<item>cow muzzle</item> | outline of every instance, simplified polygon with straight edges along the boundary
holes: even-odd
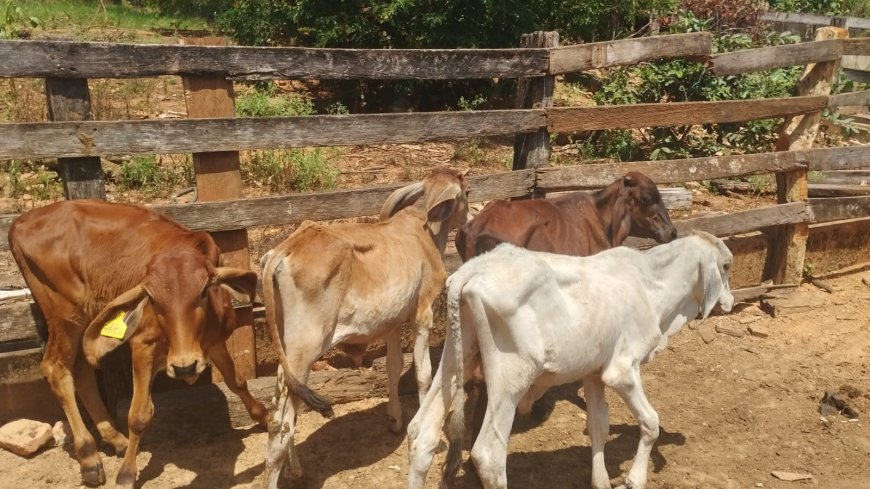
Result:
[[[191,361],[182,361],[178,360],[170,361],[166,371],[168,376],[171,378],[184,380],[189,383],[194,382],[207,366],[205,361],[195,359]]]

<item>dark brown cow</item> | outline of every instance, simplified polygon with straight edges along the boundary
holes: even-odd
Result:
[[[153,417],[150,387],[154,374],[165,369],[169,376],[193,382],[210,361],[218,368],[230,389],[240,397],[254,420],[264,427],[269,423],[266,408],[249,393],[244,379],[238,378],[224,341],[237,326],[228,288],[253,297],[257,276],[251,271],[219,266],[220,251],[208,233],[193,232],[152,211],[136,206],[87,200],[61,202],[27,212],[14,221],[8,233],[12,253],[47,322],[48,339],[41,367],[72,428],[76,456],[81,464],[82,481],[90,486],[105,483],[105,476],[94,438],[86,429],[74,395],[79,396],[104,441],[112,445],[118,454],[126,453],[116,479],[116,487],[132,488],[137,476],[136,458],[141,436]],[[98,392],[94,370],[103,356],[126,341],[131,346],[133,369],[133,397],[128,418],[129,440],[116,429]],[[303,399],[312,399],[302,389]]]
[[[642,173],[630,172],[596,193],[577,192],[551,199],[491,202],[473,219],[461,227],[456,237],[456,248],[464,261],[492,249],[503,241],[532,250],[579,256],[588,256],[603,250],[620,245],[629,235],[654,239],[660,243],[669,242],[677,236],[655,183]]]

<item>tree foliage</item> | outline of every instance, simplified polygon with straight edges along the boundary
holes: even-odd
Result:
[[[638,22],[644,24],[652,17],[669,11],[677,5],[677,0],[633,0],[626,2],[613,2],[609,0],[591,0],[583,2],[563,0],[373,0],[364,2],[357,0],[337,2],[333,0],[239,0],[232,9],[219,16],[220,25],[242,45],[291,45],[325,47],[378,48],[491,48],[516,47],[521,34],[537,30],[558,30],[564,39],[586,42],[623,37],[634,31]]]

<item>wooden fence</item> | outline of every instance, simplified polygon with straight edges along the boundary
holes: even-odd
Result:
[[[870,53],[870,39],[843,39],[838,31],[816,41],[713,55],[709,33],[683,34],[560,47],[556,33],[525,35],[520,49],[476,50],[375,50],[142,45],[28,41],[0,41],[0,77],[45,77],[51,122],[0,124],[0,159],[58,158],[68,198],[104,196],[98,157],[137,154],[194,153],[198,187],[202,193],[216,175],[238,187],[238,150],[441,141],[473,136],[516,135],[514,171],[471,178],[470,201],[534,196],[548,192],[601,187],[629,170],[640,170],[660,184],[774,173],[778,174],[779,205],[676,222],[679,229],[704,229],[721,237],[763,231],[770,241],[765,277],[791,284],[801,279],[808,224],[870,217],[870,197],[807,199],[807,170],[859,169],[868,166],[870,146],[812,149],[811,145],[822,109],[848,105],[870,105],[870,91],[828,95],[841,56]],[[228,80],[317,79],[467,79],[495,77],[520,79],[519,107],[513,110],[237,118],[232,116],[232,87]],[[559,108],[551,107],[553,80],[559,74],[642,63],[663,58],[684,58],[705,61],[714,74],[729,75],[796,65],[808,65],[799,95],[790,98]],[[546,168],[550,133],[733,122],[784,117],[794,127],[785,130],[777,153]],[[397,186],[243,199],[232,193],[212,194],[213,201],[155,208],[190,228],[228,234],[239,264],[249,265],[245,228],[297,223],[307,219],[326,220],[376,214],[388,194]],[[92,121],[86,79],[144,77],[175,74],[184,77],[191,119]],[[32,304],[0,305],[0,353],[39,342]],[[251,333],[233,350],[237,363],[251,365],[255,360]],[[220,100],[221,109],[211,113],[192,109],[197,90]],[[0,250],[8,249],[6,234],[14,215],[0,216]]]

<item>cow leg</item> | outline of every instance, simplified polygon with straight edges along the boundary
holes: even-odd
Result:
[[[471,450],[471,457],[474,463],[478,476],[484,489],[507,489],[506,461],[508,448],[508,441],[519,400],[522,396],[523,392],[506,392],[501,386],[493,385],[490,381],[489,390],[489,400],[480,433]]]
[[[301,464],[295,452],[293,443],[296,427],[296,418],[300,405],[301,400],[290,394],[284,378],[283,370],[279,366],[276,388],[276,408],[271,418],[268,428],[268,437],[265,466],[265,488],[276,489],[283,471],[291,478],[297,478],[302,476],[302,469]],[[285,462],[289,462],[289,466],[284,466]]]
[[[605,464],[604,453],[604,447],[609,431],[608,407],[604,395],[604,384],[596,374],[585,377],[583,382],[587,407],[587,430],[591,439],[592,461],[592,489],[611,489],[610,481]]]
[[[388,412],[388,429],[394,433],[401,433],[403,422],[401,405],[399,397],[399,380],[401,375],[403,364],[403,355],[401,347],[401,328],[396,327],[385,336],[387,349],[386,362],[388,382],[388,394],[389,398],[387,410]]]
[[[433,316],[431,304],[427,306],[419,307],[415,321],[416,335],[414,347],[414,359],[415,371],[418,389],[418,397],[421,404],[432,382],[432,372],[430,356],[429,337],[433,322]]]
[[[268,428],[268,412],[264,405],[253,397],[247,387],[247,383],[244,378],[237,374],[232,357],[230,355],[224,342],[221,342],[211,347],[208,354],[214,364],[221,373],[228,388],[241,399],[252,419],[264,428]]]
[[[447,376],[449,380],[452,376],[456,365],[446,365],[442,360],[441,367],[436,371],[432,387],[428,390],[416,414],[409,423],[408,428],[409,466],[409,489],[423,489],[426,477],[431,465],[440,440],[440,429],[444,423],[447,411],[452,402],[453,392],[444,390],[442,378],[443,370],[450,370]],[[449,346],[445,345],[445,354]]]
[[[81,357],[76,360],[75,377],[75,383],[79,397],[97,427],[103,441],[112,445],[117,456],[123,456],[128,446],[128,439],[117,430],[99,393],[94,369]]]
[[[156,343],[135,342],[131,341],[131,345],[133,372],[133,394],[128,415],[129,443],[123,461],[116,477],[116,489],[132,489],[136,480],[138,472],[136,464],[136,460],[142,435],[149,425],[152,419],[154,409],[150,394],[150,390],[155,371],[154,367]]]
[[[533,384],[527,393],[521,399],[518,406],[518,411],[520,415],[527,416],[531,414],[534,403],[540,399],[549,388],[549,385],[545,385]]]
[[[621,396],[640,423],[641,435],[637,451],[624,484],[619,488],[632,489],[642,489],[646,486],[650,453],[659,435],[659,419],[657,413],[647,400],[642,387],[639,368],[635,365],[621,378],[611,385]]]
[[[69,423],[73,438],[76,457],[80,464],[81,479],[84,484],[91,486],[97,486],[105,483],[105,474],[95,441],[93,437],[86,427],[75,399],[75,386],[72,371],[75,362],[76,352],[72,350],[71,344],[75,343],[69,338],[61,335],[67,325],[63,324],[53,324],[49,322],[49,330],[55,333],[49,336],[46,348],[46,352],[41,363],[41,369],[64,412]]]

